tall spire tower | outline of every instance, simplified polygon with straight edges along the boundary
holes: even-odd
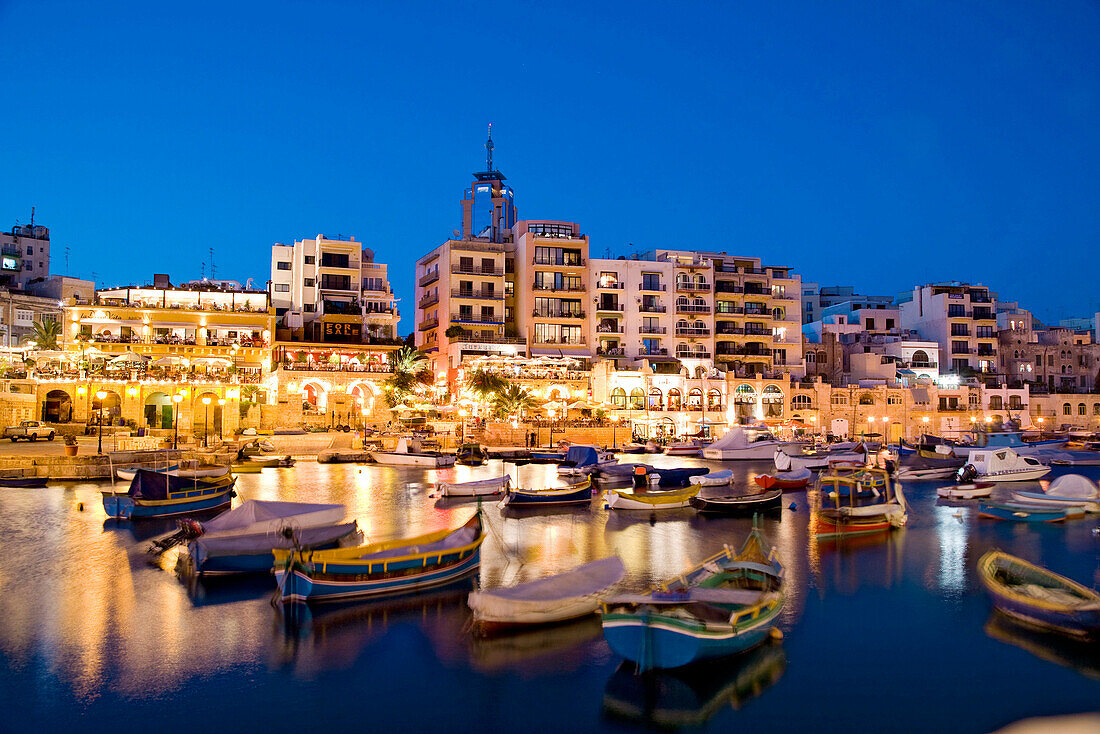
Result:
[[[488,138],[485,144],[486,154],[486,171],[473,173],[475,179],[470,188],[465,190],[462,202],[463,223],[461,232],[464,239],[483,238],[499,243],[510,237],[511,231],[518,218],[513,189],[504,183],[506,179],[502,173],[494,168],[493,155],[495,147],[492,137],[492,123],[488,125]]]

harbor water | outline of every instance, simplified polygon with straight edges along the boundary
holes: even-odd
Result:
[[[173,522],[117,522],[104,518],[98,484],[0,490],[0,689],[5,692],[0,731],[69,732],[167,731],[342,732],[633,731],[656,728],[755,731],[988,732],[1025,717],[1100,710],[1099,648],[1024,629],[995,616],[974,571],[979,555],[996,547],[1094,587],[1100,584],[1098,516],[1047,525],[1004,523],[977,517],[977,503],[937,501],[936,481],[905,483],[910,523],[892,534],[819,544],[808,529],[813,502],[806,492],[788,493],[783,510],[760,521],[786,568],[788,597],[780,622],[782,639],[746,655],[683,670],[637,676],[609,651],[597,619],[486,639],[473,635],[465,596],[471,588],[517,584],[616,553],[626,562],[625,589],[642,589],[745,537],[752,520],[702,517],[690,509],[651,513],[607,510],[598,497],[590,507],[502,512],[494,498],[483,503],[489,528],[479,575],[466,584],[387,601],[316,607],[299,625],[289,625],[272,602],[272,578],[199,582],[176,576],[176,549],[157,559],[146,553],[150,538],[174,528]],[[559,484],[553,465],[513,466],[494,461],[483,467],[436,470],[300,462],[296,467],[239,476],[238,498],[344,503],[370,541],[458,526],[478,504],[432,497],[434,482],[486,478],[507,471],[524,487]],[[735,490],[771,467],[765,463],[733,464]],[[706,465],[697,458],[635,457],[659,465]],[[1072,470],[1100,480],[1100,468],[1056,469],[1049,479]],[[998,487],[996,494],[1039,487],[1033,482]]]

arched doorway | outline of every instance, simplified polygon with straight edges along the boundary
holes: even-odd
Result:
[[[68,393],[62,390],[51,390],[46,396],[42,410],[42,420],[46,422],[63,423],[67,423],[72,420],[73,408],[73,403],[71,398]]]
[[[208,391],[201,394],[196,395],[192,404],[193,428],[197,431],[196,435],[203,435],[202,432],[205,426],[206,435],[210,437],[222,437],[223,414],[222,407],[217,403],[220,396],[213,392]],[[210,399],[209,405],[203,402],[204,397]],[[198,423],[201,417],[203,424]]]
[[[145,426],[154,428],[171,429],[173,425],[173,405],[169,396],[163,392],[153,392],[146,397],[144,403],[144,410]]]
[[[307,412],[324,413],[327,407],[327,393],[323,386],[315,382],[310,382],[303,385],[302,390],[303,407]]]
[[[742,384],[737,386],[734,399],[736,414],[739,419],[747,419],[753,417],[756,399],[756,391],[750,384]]]
[[[782,417],[785,397],[781,389],[777,385],[769,384],[763,389],[762,402],[765,416],[769,418],[777,418]]]
[[[116,392],[107,390],[101,404],[101,400],[93,393],[91,402],[92,418],[93,422],[97,421],[100,409],[102,408],[102,421],[104,425],[110,425],[117,424],[121,416],[121,398]]]

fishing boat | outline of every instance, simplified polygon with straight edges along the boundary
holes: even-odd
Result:
[[[455,465],[455,455],[449,455],[434,451],[422,451],[420,440],[415,438],[403,437],[398,442],[394,451],[370,451],[371,458],[377,463],[384,465],[415,466],[438,468]]]
[[[210,479],[174,477],[166,474],[143,470],[138,470],[126,493],[120,493],[115,490],[101,490],[104,509],[108,517],[120,519],[135,519],[173,516],[218,508],[230,504],[234,495],[233,488],[236,479],[231,475]]]
[[[501,502],[502,506],[513,507],[535,507],[590,503],[592,498],[592,481],[590,477],[579,483],[560,488],[540,489],[508,488]]]
[[[779,472],[806,469],[812,471],[817,471],[828,468],[832,464],[842,462],[857,463],[861,465],[867,463],[867,447],[863,444],[857,444],[851,449],[835,449],[828,451],[805,455],[793,455],[783,448],[777,449],[772,456],[774,465]]]
[[[565,459],[565,451],[552,451],[530,451],[530,458],[532,463],[558,463]]]
[[[968,462],[956,472],[956,478],[961,482],[976,480],[995,482],[1028,481],[1039,479],[1051,471],[1050,467],[1041,463],[1038,459],[1028,456],[1020,456],[1012,449],[1007,448],[998,450],[976,450],[971,452]]]
[[[1060,522],[1072,517],[1084,517],[1084,509],[1074,508],[1054,507],[1037,503],[1012,501],[1014,502],[984,502],[979,505],[979,516],[987,518],[1007,521],[1037,523],[1044,522]]]
[[[680,467],[678,468],[659,468],[652,470],[658,478],[657,483],[659,487],[670,488],[683,487],[688,485],[692,477],[705,475],[711,472],[707,467]]]
[[[646,453],[646,445],[643,443],[630,442],[623,445],[621,452],[627,454],[641,454]]]
[[[1094,482],[1088,478],[1077,474],[1068,474],[1059,477],[1050,483],[1043,492],[1033,492],[1021,491],[1013,492],[1013,498],[1020,501],[1037,503],[1058,507],[1080,508],[1088,512],[1100,512],[1100,490]]]
[[[470,466],[477,466],[486,463],[488,459],[488,453],[485,448],[478,443],[474,442],[466,442],[461,445],[456,452],[455,461],[458,464]]]
[[[904,525],[908,519],[906,505],[900,484],[893,484],[887,472],[882,468],[869,467],[861,471],[870,475],[876,493],[871,499],[861,498],[859,491],[827,497],[831,502],[823,505],[816,512],[814,531],[817,538],[821,539],[852,536],[883,532]]]
[[[686,488],[667,491],[643,492],[630,492],[618,490],[608,490],[604,496],[608,509],[625,510],[645,510],[649,511],[682,508],[688,506],[691,499],[699,493],[700,489],[697,485]]]
[[[978,575],[998,610],[1011,617],[1025,623],[1079,637],[1093,639],[1100,637],[1100,594],[1070,579],[1006,553],[996,550],[985,553],[978,561]]]
[[[939,497],[950,499],[959,499],[966,500],[990,496],[995,483],[987,482],[970,483],[941,487],[936,491]]]
[[[782,489],[775,488],[742,495],[710,496],[696,496],[691,499],[690,505],[702,513],[733,515],[749,515],[781,509],[782,501]]]
[[[563,459],[559,464],[558,475],[575,477],[586,476],[596,471],[603,465],[616,463],[614,456],[606,454],[602,456],[600,450],[594,446],[577,444],[569,447]]]
[[[803,468],[774,474],[764,474],[754,477],[754,482],[763,489],[777,488],[786,491],[793,491],[807,488],[814,474],[808,469]]]
[[[261,468],[292,467],[296,461],[289,455],[259,454],[250,454],[240,461],[240,465],[245,466],[257,466]]]
[[[1067,497],[1063,497],[1041,492],[1013,491],[1012,496],[1013,501],[1028,503],[1055,508],[1076,508],[1088,513],[1095,513],[1100,512],[1100,500],[1095,500]]]
[[[230,473],[231,467],[226,465],[190,468],[182,468],[177,464],[163,468],[145,469],[157,473],[186,478],[215,478],[224,476]],[[133,479],[138,469],[143,467],[130,467],[126,468],[116,468],[115,473],[117,478],[128,481]]]
[[[681,456],[700,456],[703,446],[702,442],[697,439],[693,439],[688,441],[670,443],[665,446],[665,453],[668,455]]]
[[[442,482],[438,486],[441,496],[448,497],[480,496],[504,493],[510,486],[511,479],[509,475],[487,479],[462,482]]]
[[[929,480],[950,478],[965,462],[959,459],[947,455],[942,458],[932,458],[920,456],[906,458],[897,469],[896,478],[903,480]]]
[[[187,541],[189,570],[200,576],[210,576],[247,573],[270,572],[274,563],[273,549],[291,550],[296,546],[303,549],[320,549],[342,545],[358,545],[362,540],[356,521],[343,522],[347,508],[341,504],[319,504],[247,500],[238,507],[223,513],[209,521],[192,523],[198,534]]]
[[[503,628],[553,624],[593,614],[597,611],[607,589],[620,582],[625,573],[625,567],[619,556],[610,556],[555,575],[510,587],[475,591],[469,595],[468,603],[473,613],[475,623],[485,632]]]
[[[686,571],[679,577],[645,593],[612,597],[603,603],[602,620],[605,637],[613,652],[636,664],[640,670],[680,667],[699,660],[728,656],[755,647],[768,639],[784,603],[783,568],[777,559],[775,550],[765,551],[766,541],[755,526],[737,554],[728,547]]]
[[[819,473],[817,484],[820,491],[827,493],[832,497],[844,497],[851,496],[863,498],[876,497],[880,495],[888,481],[888,473],[882,470],[874,471],[866,471],[870,468],[854,462],[834,462],[827,471]]]
[[[740,426],[735,426],[719,439],[702,450],[702,456],[707,459],[727,461],[736,460],[766,460],[773,457],[776,451],[781,449],[791,455],[801,454],[801,443],[780,441],[766,431],[749,433]]]
[[[713,486],[727,486],[731,481],[733,474],[732,470],[722,470],[718,471],[713,471],[706,474],[692,476],[688,478],[690,484],[710,487]]]
[[[45,488],[47,485],[48,477],[10,477],[8,478],[0,478],[0,487],[13,488]]]
[[[479,510],[463,525],[410,538],[397,539],[353,547],[324,550],[274,550],[275,572],[281,602],[312,602],[335,601],[355,598],[391,596],[450,583],[476,571],[480,563],[480,547],[485,537],[482,515]]]

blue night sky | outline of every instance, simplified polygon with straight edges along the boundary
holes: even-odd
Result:
[[[146,281],[154,271],[191,280],[214,247],[218,277],[267,282],[271,244],[322,233],[355,235],[389,264],[403,314],[401,332],[412,331],[412,261],[459,227],[459,200],[472,172],[484,168],[485,123],[493,121],[497,164],[515,188],[520,217],[576,220],[591,237],[594,257],[660,247],[719,249],[795,266],[805,280],[891,294],[934,279],[982,282],[1048,320],[1100,310],[1096,278],[1100,247],[1100,8],[1089,2],[584,3],[571,7],[526,2],[432,3],[101,3],[0,0],[3,113],[0,117],[0,224],[27,223],[32,204],[54,238],[53,272],[65,272],[64,247],[72,248],[68,272],[112,285]]]

